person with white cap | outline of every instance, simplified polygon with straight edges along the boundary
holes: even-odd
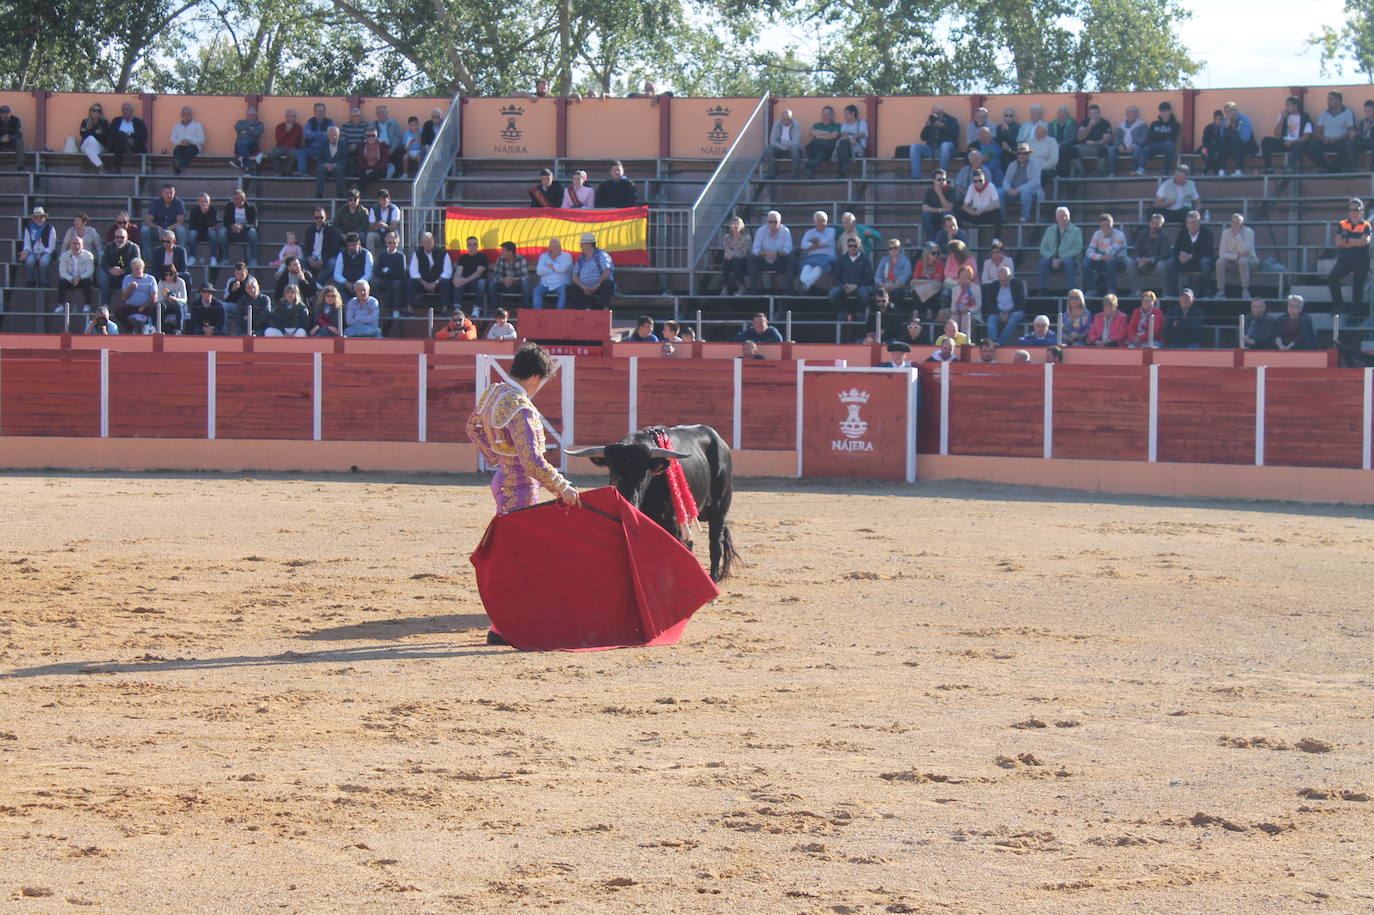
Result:
[[[25,223],[22,232],[22,244],[19,254],[19,264],[22,272],[27,272],[27,283],[21,280],[21,285],[38,286],[48,286],[50,281],[49,269],[55,253],[58,249],[57,235],[53,226],[49,223],[45,209],[39,205],[32,209],[30,220]]]
[[[568,305],[575,307],[590,308],[594,307],[609,308],[616,289],[613,260],[609,254],[597,247],[595,233],[588,232],[582,234],[580,241],[580,254],[573,264],[572,283],[568,297]]]

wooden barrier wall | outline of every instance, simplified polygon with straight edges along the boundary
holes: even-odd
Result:
[[[66,347],[0,346],[0,438],[24,436],[225,439],[366,442],[465,442],[464,424],[474,402],[478,353],[511,353],[510,344],[450,345],[404,341],[302,341],[166,338],[161,349],[148,345],[160,338],[106,338],[107,348],[93,348],[94,338],[73,337]],[[921,363],[918,450],[928,454],[1370,469],[1374,402],[1374,370],[1261,366]],[[538,403],[551,423],[562,425],[562,386],[572,384],[577,444],[609,442],[647,424],[713,424],[736,449],[791,452],[796,444],[798,361],[791,359],[759,360],[577,357],[539,394]]]

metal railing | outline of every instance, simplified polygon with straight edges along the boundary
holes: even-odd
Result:
[[[416,206],[434,206],[458,152],[461,140],[461,94],[456,93],[451,100],[450,107],[428,152],[421,164],[412,185],[412,203]]]
[[[765,93],[698,196],[690,211],[691,261],[689,266],[693,273],[688,287],[695,294],[695,273],[727,218],[746,191],[766,150],[768,135],[767,112],[770,96]]]

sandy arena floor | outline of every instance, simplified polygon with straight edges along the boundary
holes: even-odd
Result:
[[[0,477],[0,895],[6,912],[65,912],[84,905],[117,912],[939,912],[1368,912],[1374,909],[1374,509],[1083,497],[975,484],[925,485],[909,490],[746,481],[736,497],[735,537],[750,566],[696,617],[677,648],[531,655],[484,645],[485,622],[467,558],[492,510],[479,478],[46,476]]]

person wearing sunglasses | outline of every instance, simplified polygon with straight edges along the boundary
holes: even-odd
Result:
[[[107,150],[109,142],[109,123],[103,115],[103,106],[97,103],[90,106],[87,117],[83,119],[79,126],[79,149],[93,165],[98,173],[103,173],[104,169],[101,157]]]

